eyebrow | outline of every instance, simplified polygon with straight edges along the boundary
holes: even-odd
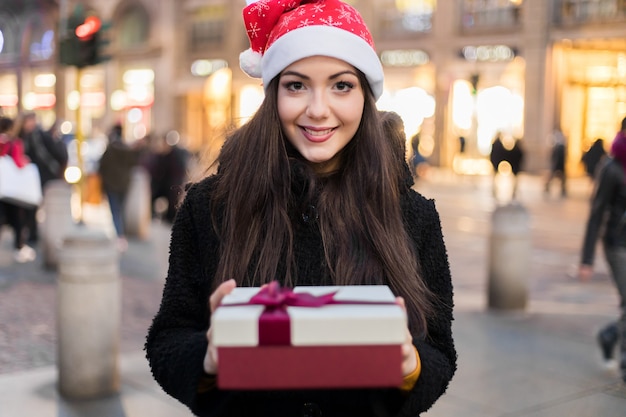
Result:
[[[295,76],[308,80],[310,79],[310,77],[301,73],[300,73],[296,71],[290,70],[282,73],[281,76],[292,75],[290,76]],[[346,70],[345,70],[330,76],[329,79],[335,79],[340,77],[343,75],[347,74],[355,76],[357,76],[357,75],[354,71]]]

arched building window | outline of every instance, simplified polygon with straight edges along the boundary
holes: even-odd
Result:
[[[147,12],[143,6],[139,4],[132,4],[121,13],[119,20],[117,34],[118,45],[120,50],[132,49],[144,46],[149,41],[150,27],[150,20]]]
[[[26,53],[30,62],[43,61],[53,58],[55,50],[55,32],[51,25],[51,23],[41,15],[39,13],[31,15],[28,24],[28,31],[23,35],[27,37],[28,49]]]
[[[380,36],[389,39],[408,37],[412,37],[418,34],[429,33],[432,29],[432,18],[436,8],[437,0],[383,0],[381,9],[382,13],[378,18]]]
[[[501,28],[516,28],[520,23],[521,10],[523,6],[523,0],[492,0],[488,1],[482,0],[463,0],[461,4],[462,8],[461,18],[462,20],[461,24],[464,29],[481,28],[492,28],[496,27]]]
[[[190,17],[191,22],[188,33],[189,45],[190,51],[194,52],[203,51],[215,47],[219,48],[223,43],[228,20],[228,4],[224,1],[216,1],[209,4],[198,7],[192,10]]]
[[[0,11],[0,62],[5,63],[15,62],[19,59],[20,51],[20,42],[21,32],[19,23],[15,16],[10,13]]]

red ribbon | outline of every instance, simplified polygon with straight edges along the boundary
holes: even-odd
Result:
[[[246,303],[228,304],[223,306],[263,305],[265,308],[259,319],[259,345],[291,345],[290,319],[287,311],[287,307],[321,307],[326,305],[339,304],[361,304],[384,305],[394,304],[394,302],[343,301],[338,301],[333,298],[337,291],[318,296],[305,292],[294,292],[289,288],[282,288],[276,280],[265,286]]]
[[[291,288],[281,288],[278,282],[274,281],[265,286],[254,296],[250,299],[249,304],[266,306],[264,311],[259,318],[259,345],[290,345],[291,341],[290,326],[290,319],[286,308],[290,306],[305,307],[318,307],[335,303],[333,299],[335,292],[318,296],[313,295],[305,292],[299,293],[295,293]]]

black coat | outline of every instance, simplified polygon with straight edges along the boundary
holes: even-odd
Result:
[[[119,193],[125,195],[128,191],[130,186],[133,168],[138,164],[139,153],[119,140],[114,140],[109,143],[99,161],[99,166],[98,171],[101,177],[103,190],[107,192]]]
[[[416,416],[430,408],[445,391],[456,369],[456,355],[451,330],[453,298],[450,271],[439,218],[434,202],[409,189],[402,195],[402,209],[408,231],[415,244],[425,281],[431,290],[440,296],[435,313],[429,322],[429,336],[427,340],[413,339],[423,365],[420,376],[411,393],[404,393],[397,389],[374,389],[303,391],[223,391],[216,388],[204,394],[198,394],[198,384],[203,375],[203,361],[207,348],[206,333],[210,317],[208,301],[217,264],[218,239],[211,225],[209,208],[215,177],[210,177],[191,186],[180,208],[172,228],[168,274],[159,311],[155,317],[147,337],[146,352],[155,379],[166,392],[187,406],[198,416],[214,417],[292,417],[302,415],[303,403],[316,403],[320,408],[324,417]],[[321,237],[316,222],[306,221],[301,215],[293,217],[295,238],[294,252],[297,263],[297,285],[320,285],[318,277],[327,276]]]
[[[503,143],[501,139],[497,138],[493,143],[491,148],[490,155],[490,161],[495,172],[497,173],[499,164],[507,159],[507,153]]]
[[[606,152],[603,146],[603,142],[597,139],[592,145],[588,151],[584,153],[581,159],[584,165],[587,175],[592,178],[595,178],[596,173],[596,169],[601,160],[606,156]]]
[[[557,142],[553,147],[551,153],[550,166],[552,172],[565,172],[566,149],[565,144],[561,142]]]
[[[616,160],[607,156],[605,164],[599,167],[598,178],[593,195],[583,243],[581,264],[594,265],[596,243],[601,233],[604,244],[610,248],[618,246],[626,247],[626,227],[624,214],[626,209],[626,181],[623,166]]]
[[[69,156],[66,146],[61,140],[57,140],[50,134],[37,126],[32,132],[23,135],[24,151],[29,158],[38,167],[42,188],[48,181],[63,178],[64,171],[67,165]]]

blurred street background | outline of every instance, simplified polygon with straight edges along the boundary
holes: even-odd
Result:
[[[532,251],[527,273],[528,303],[525,309],[507,311],[489,309],[486,295],[491,217],[496,206],[508,203],[506,177],[501,178],[501,195],[493,196],[491,177],[458,176],[449,171],[430,169],[426,177],[418,179],[415,189],[434,200],[440,213],[455,286],[455,314],[454,333],[459,355],[459,369],[446,394],[426,415],[430,417],[443,417],[455,415],[490,417],[533,416],[622,417],[626,415],[626,386],[621,383],[617,372],[603,370],[594,336],[600,326],[618,314],[617,297],[600,252],[594,278],[589,282],[579,282],[575,276],[591,187],[587,179],[569,181],[568,198],[543,193],[544,177],[524,175],[519,179],[518,200],[529,213]],[[128,249],[119,259],[122,288],[121,366],[122,391],[119,396],[98,401],[73,403],[64,400],[57,394],[56,341],[57,273],[43,269],[40,260],[19,265],[11,259],[10,232],[3,230],[0,251],[0,417],[45,416],[177,417],[190,415],[185,408],[164,394],[151,378],[142,350],[144,338],[152,317],[158,308],[167,265],[169,225],[153,219],[147,239],[130,239]],[[113,233],[107,206],[87,206],[84,215],[87,226]]]

